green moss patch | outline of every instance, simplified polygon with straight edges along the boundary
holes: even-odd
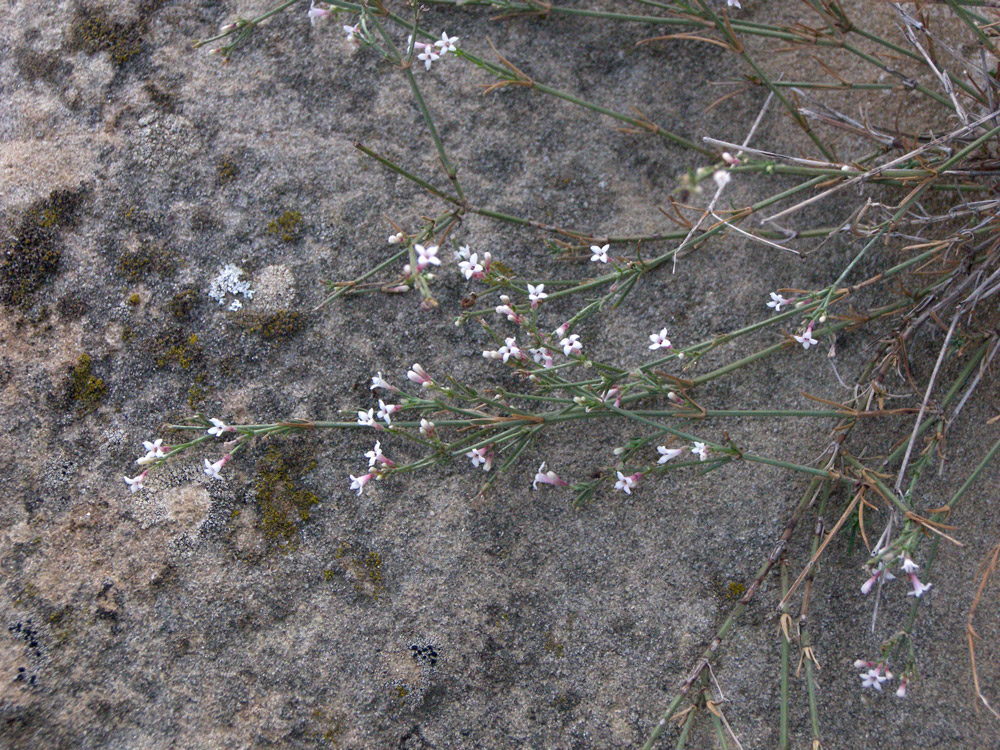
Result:
[[[267,228],[268,233],[275,236],[280,237],[282,241],[289,243],[296,241],[302,237],[303,221],[302,214],[298,211],[290,211],[284,213],[276,219],[268,223]]]
[[[68,388],[68,396],[71,403],[83,412],[89,412],[95,410],[107,394],[107,386],[103,379],[96,376],[93,372],[93,364],[90,356],[84,352],[79,358],[71,373]]]
[[[257,461],[254,483],[258,527],[270,544],[284,551],[290,551],[296,548],[298,543],[298,531],[301,524],[308,521],[311,507],[319,502],[315,494],[296,486],[294,479],[312,469],[315,463],[272,446],[265,455]]]

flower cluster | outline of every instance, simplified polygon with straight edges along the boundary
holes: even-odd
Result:
[[[426,43],[414,40],[410,37],[407,43],[412,43],[413,50],[418,53],[416,58],[424,63],[425,69],[429,71],[432,64],[440,59],[447,53],[457,53],[457,48],[455,45],[459,38],[448,36],[447,32],[442,32],[441,38],[433,43]]]
[[[906,594],[920,599],[934,584],[921,582],[916,574],[919,566],[904,552],[899,556],[900,564],[900,569],[905,577],[909,579],[912,589]],[[896,578],[886,567],[884,562],[874,569],[869,578],[861,585],[861,593],[867,595],[880,578],[890,582]]]

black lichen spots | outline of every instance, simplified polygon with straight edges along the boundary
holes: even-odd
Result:
[[[71,406],[76,408],[83,413],[93,412],[100,404],[107,394],[107,384],[93,373],[93,364],[90,355],[84,353],[78,359],[70,374],[67,390],[68,400]]]
[[[418,664],[425,665],[432,667],[436,666],[438,655],[434,645],[429,645],[411,644],[410,648],[412,657]]]
[[[303,225],[303,220],[301,212],[290,210],[283,213],[282,215],[268,223],[267,228],[267,232],[272,235],[279,237],[283,242],[292,243],[300,239],[302,235]]]
[[[257,461],[254,479],[254,487],[257,512],[257,525],[269,544],[285,552],[297,549],[299,525],[309,520],[311,507],[320,501],[314,493],[296,486],[295,479],[315,467],[315,461],[304,455],[272,447]]]
[[[28,659],[32,661],[42,658],[42,652],[39,640],[39,632],[32,624],[32,620],[28,618],[25,622],[19,621],[8,626],[8,632],[17,639],[24,643]],[[31,669],[21,666],[14,672],[13,681],[22,683],[28,686],[35,686],[37,677],[37,670]]]
[[[30,206],[14,229],[13,236],[5,241],[0,262],[0,303],[25,307],[31,304],[33,295],[57,272],[62,253],[62,248],[59,239],[59,230],[75,225],[80,204],[83,198],[83,191],[56,190],[52,192],[47,198],[36,202]]]

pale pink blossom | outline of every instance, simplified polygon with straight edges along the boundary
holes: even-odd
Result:
[[[915,573],[909,573],[908,576],[913,587],[913,590],[908,592],[907,595],[919,598],[934,585],[932,583],[925,584],[920,581]]]
[[[372,427],[376,429],[383,429],[382,426],[375,421],[375,411],[372,407],[365,411],[360,409],[357,413],[357,425]]]
[[[219,436],[226,432],[231,432],[235,431],[235,428],[228,426],[222,421],[216,418],[212,418],[209,420],[214,426],[206,431],[208,435]]]
[[[694,442],[691,451],[694,454],[698,456],[700,461],[707,461],[709,454],[709,450],[704,442]]]
[[[342,29],[345,33],[347,41],[354,42],[358,42],[358,36],[360,33],[360,23],[355,25],[343,25]]]
[[[813,323],[810,322],[803,335],[796,335],[792,337],[805,348],[807,351],[810,347],[820,343],[812,335]]]
[[[446,32],[442,32],[440,39],[434,42],[434,46],[438,47],[442,54],[449,52],[453,53],[457,51],[455,44],[459,39],[458,37],[449,37]]]
[[[396,465],[384,455],[381,449],[380,441],[376,441],[373,449],[365,453],[365,457],[369,459],[369,468],[372,468],[379,464],[390,467]]]
[[[464,455],[470,459],[473,467],[477,467],[482,466],[484,471],[490,471],[493,459],[492,452],[492,446],[487,446],[471,450]]]
[[[432,63],[440,58],[439,52],[434,47],[425,47],[417,56],[418,59],[424,62],[425,70],[430,70]]]
[[[406,239],[406,235],[402,232],[396,232],[398,233],[388,236],[388,244],[399,244],[403,243]]]
[[[133,478],[123,477],[124,481],[128,486],[131,493],[134,493],[143,488],[143,483],[149,471],[148,469]]]
[[[904,554],[899,557],[903,560],[901,567],[904,573],[908,574],[915,573],[915,571],[919,569],[919,565],[913,562],[909,556]]]
[[[398,389],[391,385],[385,380],[383,378],[381,371],[380,371],[374,376],[372,376],[370,390],[374,390],[381,388],[398,393]]]
[[[429,265],[441,266],[441,261],[437,256],[439,248],[437,245],[426,246],[414,243],[413,248],[417,255],[417,267],[418,271],[422,271]]]
[[[664,464],[680,455],[684,452],[685,448],[673,448],[669,449],[665,446],[657,446],[657,450],[660,455],[657,464]]]
[[[204,472],[209,476],[218,480],[224,480],[220,473],[221,469],[231,460],[232,456],[227,453],[220,460],[213,463],[206,459],[204,459]]]
[[[533,489],[538,490],[538,484],[547,484],[557,486],[569,486],[567,481],[562,480],[553,470],[546,470],[546,464],[544,461],[540,466],[533,480],[532,485]]]
[[[542,365],[543,368],[549,368],[553,366],[553,357],[551,352],[546,348],[543,347],[539,348],[531,348],[529,351],[534,361],[538,364]]]
[[[403,408],[399,405],[391,404],[387,404],[381,399],[379,399],[379,409],[377,413],[377,417],[385,422],[387,426],[391,426],[391,415]]]
[[[355,477],[354,475],[349,475],[351,482],[350,490],[356,490],[358,495],[361,495],[364,487],[370,480],[376,476],[374,473],[369,472],[359,477]]]
[[[420,421],[419,433],[425,437],[432,437],[435,433],[435,426],[433,422],[424,418],[423,417]]]
[[[792,301],[775,292],[771,292],[770,295],[771,301],[767,303],[767,307],[773,308],[777,312],[781,311],[782,306],[790,304]]]
[[[426,388],[430,387],[434,384],[433,381],[420,364],[415,363],[407,373],[407,378],[413,382],[420,384],[422,387]]]
[[[310,19],[311,25],[315,26],[317,21],[325,18],[331,15],[331,9],[323,4],[318,5],[313,1],[307,14]]]
[[[615,489],[624,491],[627,494],[631,494],[631,489],[641,477],[640,471],[629,476],[624,475],[621,471],[616,471],[618,480],[615,484]]]

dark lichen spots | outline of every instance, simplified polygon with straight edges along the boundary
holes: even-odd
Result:
[[[107,386],[104,380],[94,375],[92,359],[88,354],[84,353],[78,359],[70,374],[68,389],[68,396],[71,404],[82,411],[87,412],[94,411],[107,394]]]
[[[78,209],[83,196],[83,191],[56,190],[52,192],[48,197],[31,205],[16,226],[12,236],[5,241],[0,262],[0,302],[10,305],[29,306],[35,292],[39,290],[47,280],[56,274],[63,251],[58,236],[59,229],[73,226],[76,222]]]
[[[221,222],[217,219],[209,208],[205,206],[197,206],[192,210],[190,218],[190,226],[193,231],[198,232],[208,232],[218,230],[221,226]]]
[[[150,274],[154,274],[162,277],[171,275],[176,272],[179,264],[176,254],[157,245],[145,245],[137,249],[124,251],[119,258],[116,270],[130,282],[138,282]]]
[[[63,320],[76,320],[84,316],[89,311],[89,306],[82,297],[74,293],[70,293],[61,297],[56,304],[56,311]]]
[[[272,235],[279,237],[283,241],[287,243],[291,243],[296,241],[302,237],[303,221],[302,214],[298,211],[289,210],[267,224],[267,232]]]
[[[186,321],[191,318],[193,312],[201,300],[201,296],[196,287],[189,286],[184,288],[172,297],[168,304],[168,308],[172,316],[176,319],[182,321]]]
[[[272,446],[265,455],[257,461],[254,486],[259,528],[268,542],[283,551],[290,551],[296,548],[299,525],[310,518],[310,508],[319,502],[315,494],[296,486],[294,479],[314,467],[315,462],[300,455],[281,450]]]
[[[302,331],[306,324],[306,317],[299,312],[282,309],[271,313],[261,313],[240,316],[239,323],[252,333],[259,333],[264,340],[287,339]]]
[[[147,83],[144,88],[153,104],[162,111],[169,114],[174,112],[176,108],[176,96],[162,90],[153,83]]]
[[[28,47],[18,47],[13,54],[13,58],[18,71],[23,78],[30,82],[41,80],[54,85],[58,85],[67,79],[73,70],[72,64],[63,59],[62,55],[56,51],[43,53],[38,52]]]
[[[239,162],[234,156],[223,156],[218,161],[216,165],[217,180],[220,185],[226,185],[231,183],[239,177],[241,171]]]
[[[142,50],[142,24],[134,22],[126,23],[112,20],[105,11],[97,9],[80,9],[72,25],[69,41],[70,49],[83,51],[92,54],[107,52],[113,63],[120,67],[138,55]]]

